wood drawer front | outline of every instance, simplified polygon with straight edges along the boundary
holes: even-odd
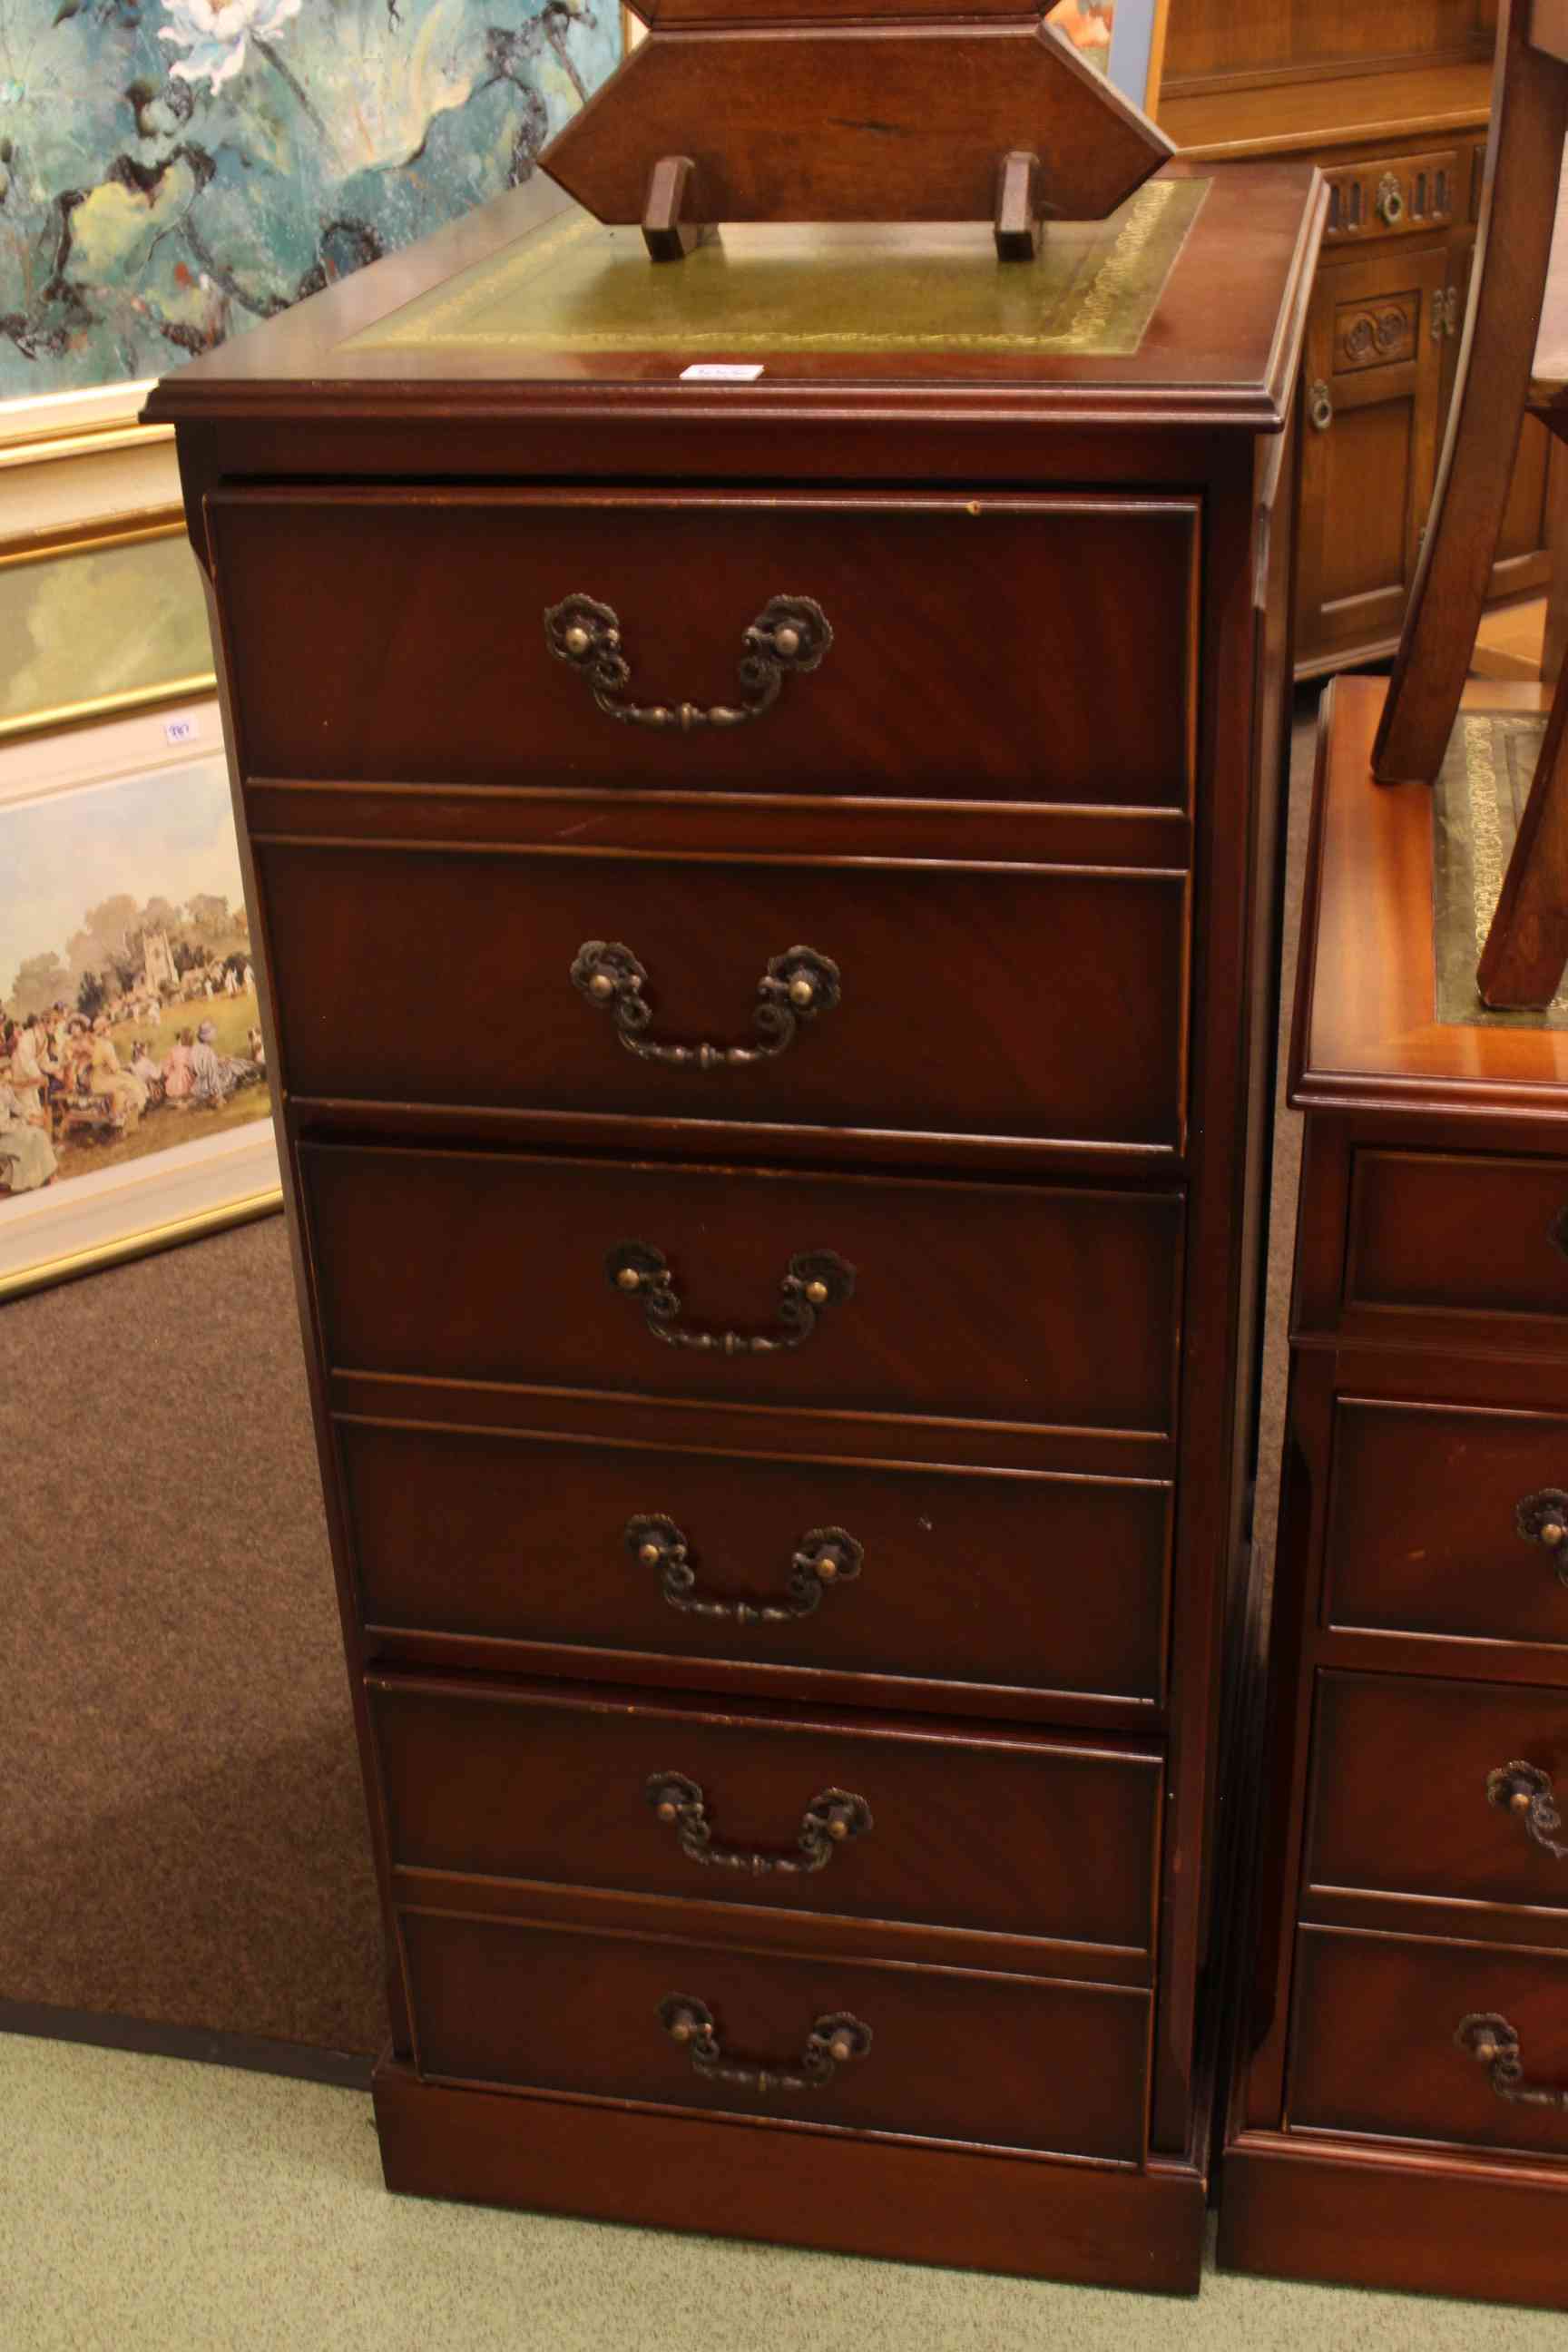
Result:
[[[1448,148],[1364,162],[1334,169],[1328,173],[1329,211],[1324,231],[1325,245],[1363,246],[1393,236],[1426,234],[1450,226],[1462,211],[1468,215],[1469,191],[1469,152]]]
[[[294,1096],[437,1106],[712,1120],[1180,1148],[1183,1139],[1186,879],[1184,875],[883,863],[435,852],[262,843],[256,853],[280,1009],[284,1084]],[[765,1039],[752,1019],[768,970],[805,945],[837,966],[841,1001],[801,1020],[782,1053],[752,1064],[676,1066],[626,1051],[613,1009],[595,1003],[572,978],[583,948],[596,941],[627,946],[647,974],[639,993],[653,1016],[637,1042],[755,1050]]]
[[[420,2070],[425,2076],[561,2092],[696,2110],[1136,2162],[1142,2157],[1150,1999],[1143,1991],[805,1956],[778,1957],[679,1939],[679,1914],[664,1937],[613,1937],[510,1923],[410,1911],[399,1916]],[[660,2006],[673,1995],[704,2004],[728,2063],[773,2074],[768,2089],[702,2076],[661,2024]],[[870,2048],[822,2084],[796,2089],[777,2076],[795,2071],[817,2020],[847,2015],[869,2029]]]
[[[1458,1313],[1479,1317],[1561,1318],[1568,1315],[1568,1256],[1556,1231],[1568,1208],[1568,1161],[1361,1150],[1355,1156],[1346,1276],[1346,1300],[1351,1308]]]
[[[1032,1735],[893,1730],[866,1721],[658,1701],[630,1693],[490,1688],[375,1678],[369,1683],[394,1864],[455,1875],[579,1885],[1149,1951],[1163,1770],[1157,1753],[1086,1748]],[[866,1809],[866,1826],[819,1837],[807,1816],[835,1791]],[[696,1786],[700,1815],[661,1821],[649,1791],[678,1782]],[[818,1866],[796,1868],[809,1836]]]
[[[626,1164],[414,1150],[305,1145],[300,1150],[328,1359],[334,1367],[613,1393],[637,1392],[891,1415],[903,1413],[1139,1432],[1172,1425],[1182,1209],[1179,1196],[775,1174],[770,1171]],[[826,1306],[805,1343],[784,1352],[728,1355],[663,1343],[648,1326],[642,1299],[616,1289],[605,1257],[628,1241],[662,1251],[681,1303],[682,1328],[777,1335],[782,1283],[795,1256],[830,1252],[855,1270],[855,1295]]]
[[[401,1428],[342,1420],[335,1427],[363,1621],[368,1625],[593,1654],[611,1676],[617,1659],[666,1657],[900,1680],[1078,1693],[1157,1704],[1162,1695],[1171,1489],[1162,1482],[761,1460],[498,1432]],[[808,1538],[824,1529],[841,1531],[858,1548],[851,1578],[800,1580],[793,1562]],[[685,1560],[642,1563],[635,1523],[657,1514],[678,1531]],[[805,1610],[759,1622],[758,1610]]]
[[[1187,805],[1191,774],[1200,509],[1195,499],[1105,497],[551,494],[450,488],[219,492],[208,500],[245,771],[254,776],[452,783],[913,795],[1152,806]],[[587,679],[548,648],[542,614],[578,593],[614,609],[638,705],[736,706],[743,632],[779,594],[815,599],[834,634],[818,669],[785,678],[774,706],[742,727],[660,730],[618,723],[595,706]],[[1139,649],[1110,691],[1100,649],[1121,644]]]
[[[1326,1671],[1318,1677],[1314,1772],[1306,1876],[1311,1886],[1376,1891],[1490,1905],[1568,1908],[1568,1858],[1557,1859],[1530,1834],[1527,1819],[1489,1796],[1489,1783],[1521,1760],[1543,1776],[1568,1804],[1568,1692]]]
[[[1568,2088],[1568,1957],[1417,1938],[1302,1928],[1297,1944],[1297,1987],[1289,2114],[1292,2127],[1568,2155],[1568,2110],[1510,2102],[1498,2095],[1482,2063],[1458,2044],[1455,2037],[1469,2016],[1500,2016],[1517,2036],[1527,2083]]]
[[[1558,1573],[1568,1559],[1520,1532],[1520,1507],[1550,1490],[1568,1490],[1568,1417],[1342,1398],[1336,1406],[1328,1542],[1328,1613],[1335,1627],[1568,1646],[1568,1589]]]

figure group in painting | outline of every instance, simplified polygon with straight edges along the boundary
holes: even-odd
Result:
[[[263,1083],[266,1065],[258,1028],[250,1024],[246,1055],[220,1051],[216,1024],[209,1018],[179,1029],[160,1058],[146,1034],[117,1045],[110,1011],[90,1018],[61,1003],[16,1020],[0,1017],[0,1192],[16,1193],[41,1188],[66,1171],[71,1145],[132,1136],[149,1111],[197,1112],[221,1109],[237,1092]],[[207,994],[254,992],[254,972],[247,966],[205,987]],[[163,1016],[164,1006],[155,998],[150,1008],[121,998],[112,1011],[122,1017]]]

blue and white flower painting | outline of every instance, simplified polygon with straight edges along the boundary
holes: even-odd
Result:
[[[618,0],[0,0],[0,399],[154,376],[531,175],[541,150],[619,61],[621,41]]]

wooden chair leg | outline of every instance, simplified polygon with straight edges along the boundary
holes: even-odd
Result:
[[[1548,727],[1498,905],[1479,966],[1478,985],[1484,1003],[1495,1008],[1537,1007],[1549,1003],[1558,990],[1568,959],[1568,682],[1558,682]]]
[[[1373,754],[1373,772],[1379,782],[1434,782],[1446,751],[1470,660],[1510,486],[1550,260],[1555,207],[1542,194],[1559,184],[1568,121],[1568,77],[1561,64],[1530,46],[1530,0],[1500,0],[1498,56],[1488,167],[1475,262],[1476,292],[1467,327],[1427,533]]]
[[[1554,686],[1564,669],[1568,648],[1568,446],[1555,434],[1551,447],[1548,489],[1549,543],[1552,565],[1543,639],[1541,676],[1543,685]]]

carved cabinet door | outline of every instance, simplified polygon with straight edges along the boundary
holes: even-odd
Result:
[[[1449,257],[1443,247],[1415,251],[1398,242],[1367,259],[1325,268],[1320,274],[1308,328],[1297,657],[1302,667],[1332,667],[1338,656],[1392,648],[1401,627],[1435,478],[1443,375]]]

